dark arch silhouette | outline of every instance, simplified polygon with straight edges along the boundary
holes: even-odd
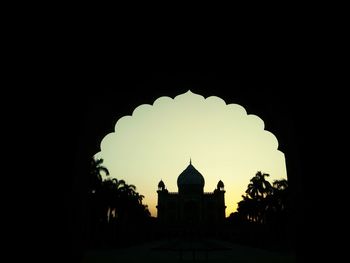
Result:
[[[300,203],[303,197],[302,170],[302,161],[304,157],[300,150],[304,145],[302,134],[305,119],[300,117],[305,105],[302,97],[300,101],[294,87],[295,83],[288,76],[282,75],[266,76],[257,74],[249,76],[245,75],[239,77],[235,74],[208,72],[204,73],[192,72],[176,72],[168,73],[164,72],[148,73],[131,72],[116,74],[111,74],[107,79],[105,74],[95,74],[89,75],[87,71],[82,76],[80,85],[86,85],[90,88],[73,95],[74,99],[70,106],[74,113],[72,120],[74,124],[72,137],[75,153],[75,167],[72,177],[72,196],[70,205],[74,206],[73,213],[74,223],[72,227],[73,243],[73,251],[81,251],[85,246],[85,239],[88,229],[86,216],[87,203],[84,197],[84,192],[87,188],[87,176],[91,156],[99,151],[100,142],[106,134],[113,131],[115,123],[120,117],[131,114],[134,109],[141,104],[152,103],[161,96],[167,96],[174,97],[189,90],[206,97],[213,95],[220,97],[228,103],[236,103],[242,105],[247,110],[248,114],[256,114],[264,121],[266,129],[273,133],[279,141],[279,149],[285,153],[288,178],[291,191],[291,199],[292,207],[301,209]],[[291,242],[294,242],[294,230],[299,223],[299,218],[290,218]]]

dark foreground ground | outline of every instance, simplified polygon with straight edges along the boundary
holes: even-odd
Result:
[[[296,262],[296,257],[294,253],[285,251],[281,252],[268,251],[263,249],[250,247],[213,239],[191,240],[172,239],[170,240],[156,241],[126,248],[108,249],[90,250],[85,252],[82,262],[87,263],[97,262],[101,263],[114,262],[196,262],[251,262],[262,263],[266,262],[271,263],[279,262],[288,263]]]

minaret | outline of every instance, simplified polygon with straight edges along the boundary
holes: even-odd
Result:
[[[161,221],[163,221],[165,219],[165,215],[166,211],[164,210],[165,208],[166,196],[168,192],[165,185],[163,181],[161,180],[158,184],[158,188],[157,192],[158,194],[158,202],[156,207],[157,209],[157,218]]]
[[[218,217],[219,215],[219,220],[224,220],[226,216],[225,211],[226,207],[225,204],[225,200],[224,196],[225,192],[224,188],[224,184],[220,179],[217,185],[217,189],[213,192],[216,193],[218,203],[219,207],[219,212]]]

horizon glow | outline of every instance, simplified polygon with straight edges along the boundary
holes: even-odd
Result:
[[[103,165],[109,170],[111,178],[123,179],[129,184],[135,184],[137,192],[146,196],[142,203],[147,204],[152,216],[156,216],[157,194],[157,186],[160,180],[163,180],[169,192],[177,192],[177,177],[189,164],[191,157],[193,166],[202,174],[205,180],[204,192],[212,192],[220,179],[224,182],[226,192],[225,196],[226,216],[237,210],[237,203],[242,199],[250,179],[259,171],[270,174],[267,178],[271,183],[277,179],[287,179],[287,174],[284,153],[278,150],[278,140],[272,133],[264,129],[264,122],[256,115],[248,114],[242,105],[235,104],[226,104],[224,100],[216,96],[204,97],[189,91],[177,96],[173,99],[169,97],[160,97],[152,104],[143,104],[137,107],[130,116],[124,116],[117,121],[114,132],[106,135],[100,145],[101,151],[94,156],[104,160]]]

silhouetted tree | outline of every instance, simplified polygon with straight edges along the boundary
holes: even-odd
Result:
[[[96,190],[97,187],[101,186],[102,180],[102,176],[101,172],[104,172],[108,177],[109,173],[109,172],[107,168],[103,166],[102,167],[103,159],[98,159],[92,158],[90,172],[91,184],[92,190]]]
[[[97,223],[103,221],[104,217],[105,207],[105,192],[103,188],[102,171],[105,175],[109,176],[109,172],[107,168],[103,166],[102,167],[103,159],[98,159],[92,158],[91,162],[90,173],[90,180],[91,184],[90,186],[89,193],[91,196],[91,203],[92,215],[94,223],[95,224],[99,224]]]
[[[273,183],[273,185],[274,189],[281,190],[282,190],[282,191],[287,189],[288,187],[288,181],[286,179],[283,179],[279,180],[275,180]]]
[[[239,204],[238,210],[244,218],[252,222],[264,223],[265,219],[265,215],[266,209],[268,205],[267,202],[268,198],[273,192],[273,188],[269,182],[265,178],[269,176],[269,174],[263,173],[258,171],[255,176],[251,179],[245,192],[247,196],[242,196],[243,200],[237,204]]]
[[[144,195],[140,195],[140,194],[136,192],[135,196],[139,204],[142,204],[142,201],[144,197]]]
[[[103,243],[115,242],[117,240],[123,241],[128,234],[127,231],[128,227],[123,227],[129,225],[133,228],[138,224],[146,222],[150,219],[151,216],[147,206],[141,203],[144,197],[136,191],[136,185],[128,184],[123,180],[119,180],[115,178],[107,178],[103,180],[102,175],[104,174],[109,176],[109,172],[107,168],[102,165],[104,159],[93,159],[91,163],[91,169],[90,173],[91,181],[91,185],[89,194],[91,198],[92,222],[92,227],[95,231],[94,237],[99,239]]]
[[[125,186],[125,181],[123,180],[119,180],[115,178],[111,179],[106,179],[106,180],[102,182],[102,204],[104,208],[104,215],[107,221],[109,222],[109,221],[112,217],[116,217],[116,212],[118,205],[119,207],[120,199],[120,189]]]
[[[287,236],[287,226],[288,216],[290,212],[288,204],[288,181],[284,179],[280,180],[275,180],[272,184],[267,181],[268,174],[257,172],[255,176],[250,180],[244,195],[242,195],[242,200],[238,202],[237,212],[228,218],[228,222],[231,222],[232,225],[242,225],[243,227],[238,227],[241,239],[252,244],[265,246],[260,239],[261,235],[266,237],[265,242],[272,244],[277,247],[285,241]]]
[[[283,221],[285,221],[287,215],[288,209],[288,184],[287,180],[283,179],[281,180],[275,180],[273,183],[273,194],[267,197],[268,202],[267,203],[267,210],[270,222],[272,220],[274,224],[279,223]]]
[[[280,180],[275,180],[272,185],[265,179],[270,175],[265,173],[258,171],[255,176],[251,179],[246,191],[245,190],[246,195],[241,197],[244,199],[238,202],[238,208],[237,210],[241,218],[250,222],[263,223],[275,222],[277,219],[282,220],[283,216],[282,212],[286,210],[287,202],[288,187],[288,183],[286,179]]]
[[[256,199],[261,199],[272,193],[272,188],[271,184],[264,178],[269,176],[269,174],[263,173],[259,171],[258,171],[255,176],[251,179],[247,189],[246,192],[251,198]]]
[[[256,200],[251,198],[248,196],[244,196],[242,195],[243,200],[239,202],[238,201],[238,206],[237,210],[239,214],[240,218],[244,219],[242,220],[247,220],[251,222],[255,222],[258,220],[257,215],[258,217],[257,204]]]

